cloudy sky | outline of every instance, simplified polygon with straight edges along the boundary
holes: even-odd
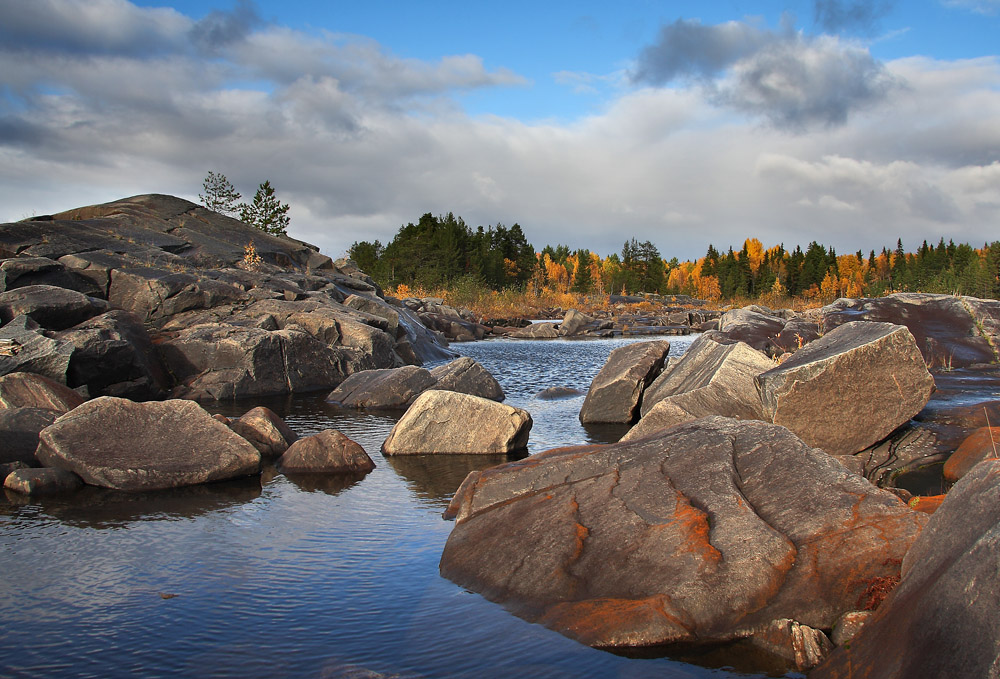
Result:
[[[790,246],[816,240],[844,252],[946,239],[977,244],[1000,237],[1000,0],[839,0],[550,2],[221,0],[0,0],[0,220],[14,220],[143,193],[167,193],[195,200],[208,170],[224,173],[248,199],[265,178],[291,206],[291,235],[309,241],[336,258],[355,240],[391,240],[399,226],[426,213],[456,213],[472,226],[519,223],[536,249],[557,242],[609,254],[630,237],[654,242],[665,257],[695,258],[709,245],[739,247],[747,236]]]

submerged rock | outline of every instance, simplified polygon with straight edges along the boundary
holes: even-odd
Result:
[[[934,388],[934,381],[927,369],[911,333],[904,326],[874,322],[850,322],[835,329],[796,352],[782,364],[757,376],[756,381],[767,419],[796,433],[806,442],[834,455],[851,455],[880,441],[919,412],[927,403]]]
[[[419,396],[393,428],[382,446],[383,453],[387,455],[438,453],[454,453],[485,454],[508,453],[526,448],[532,422],[530,414],[526,411],[483,398],[449,391],[429,390]]]
[[[767,423],[711,417],[666,430],[660,435],[628,443],[557,449],[469,475],[448,509],[457,520],[439,564],[444,577],[511,608],[514,612],[589,645],[607,647],[726,642],[747,637],[776,620],[789,619],[816,629],[829,629],[843,612],[853,609],[873,578],[895,576],[899,562],[928,518],[907,508],[898,498],[850,472],[820,450],[809,447],[787,430]]]
[[[87,402],[61,417],[41,432],[36,456],[44,465],[75,472],[88,484],[122,490],[152,490],[224,480],[259,473],[261,456],[254,446],[216,420],[195,402],[182,400],[140,403],[113,397],[101,397]]]

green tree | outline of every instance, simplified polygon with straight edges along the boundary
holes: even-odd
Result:
[[[239,202],[241,195],[223,174],[210,171],[203,182],[204,194],[199,194],[199,199],[206,208],[230,216],[235,216],[240,210]]]
[[[290,220],[287,214],[290,206],[279,201],[270,182],[266,181],[259,186],[251,204],[243,203],[239,205],[240,220],[273,235],[287,236],[287,230]]]
[[[592,273],[590,267],[591,257],[589,249],[577,249],[576,254],[577,267],[576,265],[571,290],[575,292],[586,293],[592,292],[594,283]]]

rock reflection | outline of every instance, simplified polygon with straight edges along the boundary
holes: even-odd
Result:
[[[365,478],[366,474],[323,474],[311,473],[309,474],[286,474],[285,478],[300,491],[307,492],[320,492],[335,496],[355,485]]]
[[[386,460],[393,470],[407,481],[410,487],[418,496],[444,508],[448,505],[455,492],[469,473],[526,457],[526,452],[507,454],[471,455],[467,454],[407,455],[387,457]]]
[[[242,479],[156,491],[131,493],[87,486],[75,493],[58,496],[33,498],[11,493],[7,497],[13,506],[36,505],[45,514],[63,523],[77,527],[100,529],[117,529],[139,520],[173,519],[192,518],[250,502],[259,497],[262,491],[261,479],[255,476]]]

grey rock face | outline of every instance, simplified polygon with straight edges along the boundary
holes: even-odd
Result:
[[[605,364],[591,383],[579,416],[582,423],[631,423],[636,419],[645,390],[660,372],[670,348],[669,341],[655,341],[634,343],[617,348],[611,352]]]
[[[428,390],[419,396],[393,428],[382,447],[383,454],[389,455],[444,453],[495,454],[513,452],[526,447],[532,423],[531,415],[523,410],[475,396],[448,391]]]
[[[345,407],[362,408],[405,408],[420,394],[435,385],[436,380],[427,369],[415,366],[404,366],[399,368],[363,371],[352,374],[327,396],[327,400]]]
[[[632,440],[644,437],[660,429],[711,415],[718,415],[740,419],[765,419],[754,381],[756,376],[772,367],[774,363],[760,352],[741,342],[721,345],[713,336],[703,335],[694,342],[676,364],[650,385],[643,398],[642,417],[635,427],[627,433],[623,440]]]
[[[850,455],[877,443],[920,411],[928,401],[934,388],[934,382],[910,332],[903,326],[873,322],[851,322],[839,327],[801,349],[780,365],[759,375],[756,380],[765,414],[770,421],[787,427],[808,443],[835,455]]]
[[[33,467],[40,464],[35,455],[39,440],[39,434],[43,429],[52,424],[59,415],[57,411],[30,407],[0,408],[0,463],[23,462]]]
[[[816,629],[829,629],[844,611],[853,609],[872,578],[891,576],[927,520],[894,496],[851,473],[822,451],[809,447],[787,430],[767,423],[712,417],[682,425],[656,436],[628,443],[558,449],[468,475],[448,509],[457,520],[439,564],[444,576],[512,609],[515,613],[590,645],[601,647],[723,642],[746,637],[784,617]]]
[[[74,348],[68,371],[68,383],[74,387],[85,386],[91,396],[107,395],[142,400],[150,400],[162,397],[170,386],[170,379],[141,320],[131,312],[116,310],[95,317],[57,335],[60,340],[70,343]]]
[[[85,399],[80,394],[64,385],[42,375],[24,372],[16,372],[0,376],[0,408],[35,408],[46,409],[62,413],[69,411],[83,403]]]
[[[493,375],[474,359],[467,357],[462,357],[443,365],[433,368],[430,372],[431,376],[436,380],[435,389],[451,391],[478,396],[500,402],[504,400],[505,396],[502,388]]]
[[[213,418],[195,402],[182,400],[142,403],[111,397],[101,397],[87,402],[61,417],[41,432],[37,456],[45,466],[74,471],[88,484],[122,490],[152,490],[217,481],[259,473],[261,455],[250,443]]]
[[[52,330],[63,330],[109,310],[108,303],[101,299],[90,297],[76,291],[47,285],[32,285],[0,293],[0,321],[6,323],[21,315],[27,316],[44,328]]]
[[[317,434],[297,440],[287,450],[274,464],[282,472],[287,474],[308,473],[366,474],[374,469],[375,465],[361,446],[337,430],[329,429]]]
[[[902,579],[848,646],[840,647],[809,676],[816,678],[898,679],[911,678],[996,677],[1000,655],[1000,590],[995,586],[1000,555],[1000,461],[990,460],[978,465],[952,488],[902,561]]]
[[[67,383],[67,372],[74,349],[73,344],[46,336],[38,324],[27,316],[21,315],[0,328],[0,375],[18,372],[37,373],[63,384]]]
[[[298,436],[276,413],[265,407],[259,406],[252,409],[236,420],[229,423],[231,429],[251,443],[261,454],[264,459],[273,459],[283,454],[291,444],[298,440]]]
[[[551,339],[560,337],[555,323],[545,322],[532,324],[509,333],[511,338],[528,339]]]

